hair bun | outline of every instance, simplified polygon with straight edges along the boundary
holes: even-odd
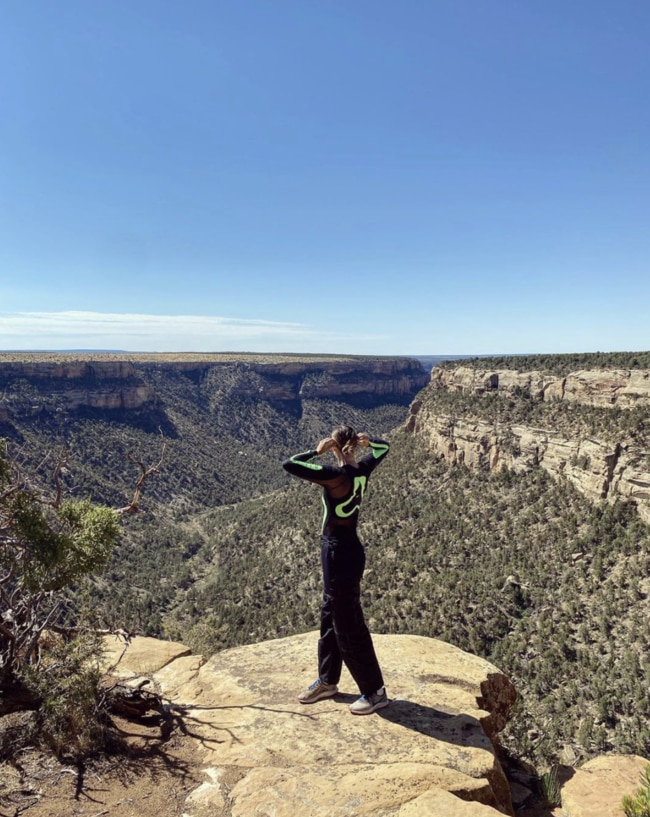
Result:
[[[334,430],[331,435],[332,438],[341,451],[345,454],[353,454],[356,448],[359,444],[359,439],[355,430],[350,425],[341,425]]]

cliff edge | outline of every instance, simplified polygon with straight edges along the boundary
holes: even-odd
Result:
[[[227,650],[207,660],[188,653],[182,645],[136,637],[118,665],[120,674],[127,678],[151,677],[196,742],[197,760],[205,774],[205,782],[186,799],[184,813],[191,817],[242,817],[246,815],[330,817],[408,817],[430,813],[442,817],[484,817],[513,813],[508,785],[494,748],[497,733],[504,726],[516,694],[510,682],[490,663],[442,642],[420,636],[374,635],[376,649],[386,678],[391,705],[383,711],[367,717],[353,717],[347,707],[359,694],[345,670],[337,697],[307,706],[298,703],[294,695],[313,680],[317,633],[305,634]],[[109,659],[118,657],[124,647],[115,639],[109,642]]]

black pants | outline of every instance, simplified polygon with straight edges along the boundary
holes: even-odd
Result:
[[[377,691],[384,684],[369,630],[365,622],[360,602],[360,582],[365,568],[365,552],[354,529],[342,529],[340,534],[322,537],[321,552],[324,583],[324,592],[321,610],[321,627],[318,647],[319,675],[324,682],[334,684],[339,682],[343,661],[363,694],[368,695]]]

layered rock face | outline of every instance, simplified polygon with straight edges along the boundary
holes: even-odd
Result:
[[[217,400],[224,393],[246,399],[287,402],[308,399],[334,399],[347,400],[357,397],[410,400],[428,381],[429,377],[418,361],[406,358],[366,358],[322,359],[275,362],[272,356],[265,360],[206,361],[205,357],[192,360],[171,360],[162,355],[155,360],[119,360],[13,361],[0,363],[0,388],[5,390],[4,403],[0,403],[0,419],[8,420],[13,410],[22,412],[49,409],[48,398],[55,399],[66,411],[84,408],[114,410],[137,410],[155,403],[157,396],[154,382],[166,374],[183,373],[194,382],[205,386],[205,390],[214,392]]]
[[[181,371],[204,383],[212,382],[227,389],[229,393],[244,397],[274,401],[294,401],[304,399],[344,399],[360,395],[371,395],[383,397],[403,397],[413,395],[429,382],[429,376],[418,361],[407,358],[365,358],[321,359],[310,362],[303,359],[293,362],[275,362],[271,355],[267,361],[254,360],[217,363],[194,362],[168,363],[162,362],[154,367],[163,373],[166,368]],[[142,364],[144,370],[154,368],[151,363]]]
[[[592,438],[572,437],[549,428],[538,428],[522,425],[498,425],[466,414],[458,416],[450,412],[441,413],[427,405],[426,394],[411,405],[406,428],[427,438],[429,448],[451,462],[485,470],[511,469],[522,472],[539,465],[556,477],[564,476],[592,500],[634,499],[642,519],[650,523],[650,472],[646,451],[629,439],[623,438],[614,443]],[[516,389],[523,390],[539,401],[561,400],[600,407],[650,405],[650,371],[599,371],[577,372],[562,378],[554,378],[533,372],[475,370],[460,366],[451,370],[434,369],[429,389],[443,389],[450,392],[483,394],[492,391],[512,392]]]
[[[206,782],[187,799],[185,812],[191,817],[219,814],[241,817],[257,814],[291,817],[301,813],[316,817],[415,817],[424,814],[454,817],[487,817],[513,813],[508,785],[492,745],[499,730],[503,728],[516,695],[511,683],[491,664],[444,643],[418,636],[382,635],[373,637],[392,701],[387,708],[371,716],[353,717],[347,707],[359,695],[354,683],[344,670],[337,697],[306,706],[296,702],[295,694],[314,680],[317,633],[306,634],[224,651],[205,662],[200,656],[187,655],[183,645],[164,645],[159,656],[155,639],[136,639],[117,668],[124,676],[136,679],[149,673],[182,719],[186,719],[197,742],[197,760],[205,770]],[[122,645],[109,642],[109,658],[120,656]]]
[[[72,361],[64,363],[46,362],[0,362],[0,389],[6,389],[4,412],[7,418],[11,416],[12,406],[19,402],[23,405],[31,403],[36,411],[43,408],[42,397],[51,397],[59,400],[62,406],[70,410],[86,407],[95,409],[120,410],[131,410],[138,409],[153,401],[155,396],[153,388],[145,381],[132,362],[124,361]]]
[[[627,408],[650,402],[650,370],[593,370],[579,371],[560,377],[537,371],[529,371],[476,369],[459,366],[452,369],[435,368],[432,373],[432,384],[448,391],[482,393],[488,391],[512,392],[517,389],[529,392],[534,399],[544,401],[559,400],[601,407],[619,406]]]

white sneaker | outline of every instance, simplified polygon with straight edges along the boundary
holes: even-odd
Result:
[[[385,687],[383,687],[375,693],[370,694],[369,696],[363,695],[349,707],[352,714],[359,715],[368,715],[380,709],[387,707],[389,703]]]

